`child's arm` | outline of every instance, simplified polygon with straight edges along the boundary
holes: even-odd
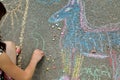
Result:
[[[38,50],[35,50],[33,54],[29,64],[27,68],[24,70],[23,70],[18,67],[13,63],[12,62],[9,57],[8,57],[6,53],[4,53],[0,55],[0,68],[8,75],[16,80],[31,80],[32,77],[35,70],[36,66],[39,61],[39,59],[40,61],[43,56],[44,56],[43,52],[37,49]]]

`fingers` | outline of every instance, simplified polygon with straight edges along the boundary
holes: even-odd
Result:
[[[42,51],[43,50],[38,49],[34,50],[34,53],[38,54],[38,53],[42,56],[44,56],[44,52]]]

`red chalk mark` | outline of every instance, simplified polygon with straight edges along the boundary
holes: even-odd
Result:
[[[109,61],[109,65],[113,68],[113,78],[115,76],[117,64],[117,51],[113,50],[108,50],[108,52],[110,55],[109,59],[108,57]]]
[[[108,50],[108,52],[111,56],[109,57],[109,64],[110,64],[110,66],[112,66],[112,61],[114,63],[114,66],[116,70],[116,59],[117,59],[117,55],[116,54],[117,52],[115,50],[113,50],[110,52],[110,50]],[[113,60],[112,60],[113,59]],[[113,61],[114,61],[114,62]]]

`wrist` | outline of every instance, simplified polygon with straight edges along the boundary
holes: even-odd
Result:
[[[37,65],[38,62],[34,59],[31,59],[30,64],[35,65]]]

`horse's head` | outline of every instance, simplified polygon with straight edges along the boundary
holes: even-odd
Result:
[[[50,17],[48,21],[52,23],[57,23],[55,22],[61,21],[66,18],[72,17],[74,14],[79,13],[80,9],[80,7],[79,0],[70,0],[68,4],[69,5],[67,5],[60,10],[58,11]]]

